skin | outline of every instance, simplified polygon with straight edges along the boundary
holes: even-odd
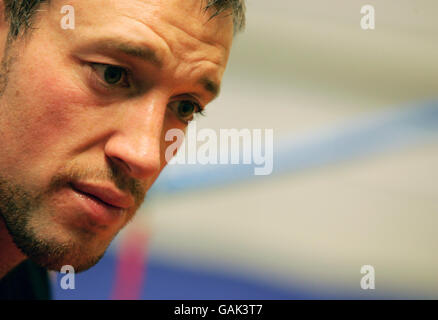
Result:
[[[148,190],[166,165],[165,148],[173,142],[163,139],[167,130],[175,128],[185,129],[187,118],[182,119],[176,107],[182,101],[190,101],[205,107],[214,97],[212,83],[219,85],[226,66],[233,37],[232,15],[222,15],[209,20],[211,12],[203,12],[200,0],[166,0],[74,0],[75,30],[65,30],[60,26],[62,5],[69,4],[59,0],[43,5],[33,25],[35,29],[13,43],[1,59],[8,61],[7,84],[0,98],[0,143],[2,150],[0,157],[0,211],[6,223],[0,218],[0,278],[27,257],[50,269],[59,271],[63,265],[71,265],[78,271],[87,269],[98,261],[118,231],[130,221],[145,197]],[[94,224],[73,200],[70,179],[98,183],[109,183],[135,200],[135,204],[124,210],[120,217],[110,223]],[[105,65],[117,65],[131,70],[127,78],[116,85],[105,83]],[[113,45],[101,44],[111,38],[146,49],[145,59],[122,53]],[[8,27],[2,16],[0,27],[0,52],[5,52]]]

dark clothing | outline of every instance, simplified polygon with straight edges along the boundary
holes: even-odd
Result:
[[[7,275],[0,279],[0,300],[47,300],[51,299],[51,293],[49,279],[46,269],[37,265],[30,260],[26,260],[20,264],[8,273]]]

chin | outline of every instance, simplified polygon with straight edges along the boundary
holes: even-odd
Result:
[[[74,232],[59,228],[57,234],[52,234],[51,238],[47,238],[42,234],[38,235],[35,232],[31,235],[32,239],[27,238],[26,241],[18,241],[17,245],[27,257],[39,265],[49,270],[59,272],[63,266],[69,265],[73,267],[76,273],[87,270],[97,264],[104,255],[112,239],[101,239],[98,234],[92,233]]]
[[[64,249],[58,252],[55,250],[50,252],[44,253],[40,252],[39,254],[31,253],[28,257],[33,261],[39,265],[49,270],[53,271],[60,272],[63,266],[73,266],[75,273],[78,273],[89,269],[98,263],[105,253],[105,250],[96,254],[82,250],[79,253],[75,250],[69,250],[65,251]]]

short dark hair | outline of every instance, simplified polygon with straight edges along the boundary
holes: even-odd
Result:
[[[50,2],[50,0],[4,0],[5,8],[5,17],[10,26],[9,35],[12,40],[17,38],[21,32],[27,32],[25,31],[31,27],[32,18],[42,2]],[[206,11],[213,8],[215,11],[211,17],[212,19],[225,11],[231,11],[233,16],[234,32],[235,33],[242,31],[245,25],[245,5],[244,0],[201,0],[206,3],[205,8]]]
[[[208,0],[204,10],[208,10],[213,7],[216,10],[213,14],[210,19],[211,19],[224,12],[230,10],[233,16],[234,33],[240,32],[244,29],[246,21],[245,15],[246,9],[245,4],[245,0]]]
[[[46,0],[4,0],[5,19],[9,24],[9,37],[15,40],[23,29],[23,32],[29,28],[31,24],[32,19],[41,2],[46,2]]]

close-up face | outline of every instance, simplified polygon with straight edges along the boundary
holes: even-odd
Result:
[[[74,29],[63,29],[61,23],[63,6],[71,3],[56,1],[42,3],[29,31],[2,49],[2,78],[5,82],[0,101],[0,143],[2,151],[0,159],[0,210],[15,243],[29,258],[50,269],[59,270],[62,265],[72,265],[78,271],[87,269],[97,262],[119,230],[132,218],[144,199],[148,190],[166,165],[165,150],[172,141],[166,142],[164,138],[167,130],[176,128],[184,130],[188,124],[217,94],[227,62],[233,36],[233,20],[230,14],[222,14],[210,20],[212,13],[204,10],[205,2],[198,0],[75,0],[73,4],[75,20]],[[1,29],[1,41],[5,44],[9,26],[5,22]]]

